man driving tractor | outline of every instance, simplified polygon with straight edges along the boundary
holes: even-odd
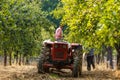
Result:
[[[59,42],[60,41],[62,41],[63,35],[63,30],[62,32],[63,26],[61,25],[56,29],[55,34],[55,40]]]

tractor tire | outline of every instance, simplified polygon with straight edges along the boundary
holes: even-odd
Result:
[[[73,77],[78,77],[80,73],[80,70],[79,63],[80,65],[79,61],[80,61],[78,57],[75,57],[74,60],[73,65],[73,69],[72,73]]]
[[[79,77],[80,74],[81,76],[82,70],[82,47],[80,46],[74,51],[76,51],[76,55],[74,56],[73,67],[73,72],[72,70],[73,77]]]
[[[39,61],[37,65],[38,71],[38,73],[44,73],[43,62],[44,64],[44,55],[42,54],[39,59]]]
[[[49,72],[49,68],[44,68],[43,65],[46,61],[47,63],[47,61],[49,57],[48,54],[49,56],[49,51],[48,53],[49,48],[45,47],[42,47],[42,49],[40,57],[37,65],[38,71],[38,73],[42,73]]]

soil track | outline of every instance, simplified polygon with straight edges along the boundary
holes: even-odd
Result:
[[[120,80],[120,71],[115,71],[117,70],[111,71],[113,70],[106,69],[104,65],[100,65],[96,66],[96,69],[91,71],[87,71],[85,66],[83,66],[83,70],[82,75],[78,78],[72,78],[71,75],[71,71],[69,70],[63,70],[64,72],[53,71],[48,74],[49,73],[43,74],[39,74],[38,75],[36,66],[29,66],[31,65],[25,66],[19,66],[13,65],[15,66],[8,66],[6,67],[0,66],[0,80]]]

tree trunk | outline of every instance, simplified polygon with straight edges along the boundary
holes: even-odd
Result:
[[[107,61],[110,61],[110,68],[113,69],[113,58],[112,51],[113,53],[112,49],[112,48],[113,47],[109,46],[107,48]]]
[[[10,51],[9,56],[9,64],[12,65],[12,61],[11,63],[12,59],[11,61],[12,57],[12,51]]]
[[[101,55],[102,59],[101,57],[102,61],[100,62],[104,63],[105,62],[104,58],[106,51],[106,50],[105,46],[102,46],[102,50],[101,52],[102,54]]]
[[[25,65],[25,57],[23,53],[22,60],[22,64]]]
[[[18,50],[16,53],[16,64],[18,64]]]
[[[16,54],[15,52],[14,57],[16,64],[18,64],[18,51],[16,51]]]
[[[7,52],[8,51],[4,50],[4,66],[8,65],[7,64]]]
[[[120,50],[119,53],[117,55],[117,69],[120,70]]]
[[[29,60],[28,56],[26,56],[26,60],[25,64],[28,65],[29,65]]]
[[[21,55],[20,53],[19,61],[19,65],[21,65]]]
[[[117,69],[120,70],[120,44],[115,44],[115,46],[117,53]]]
[[[100,62],[100,54],[99,52],[96,56],[96,61],[98,65]]]

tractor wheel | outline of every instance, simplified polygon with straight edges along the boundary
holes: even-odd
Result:
[[[44,64],[44,55],[41,55],[39,59],[38,66],[37,64],[38,72],[39,73],[44,73],[43,62]]]
[[[75,57],[74,59],[73,68],[73,72],[72,70],[73,77],[78,77],[80,73],[80,70],[79,63],[80,65],[79,61],[80,61],[78,57]]]
[[[44,68],[43,65],[46,61],[47,63],[47,61],[49,57],[48,54],[49,56],[49,48],[45,47],[42,47],[42,49],[41,53],[37,67],[38,69],[38,73],[42,73],[49,72],[49,68]]]
[[[43,65],[45,61],[44,59],[46,59],[44,57],[46,56],[42,55],[41,56],[39,59],[38,66],[37,64],[38,72],[39,73],[43,73],[47,72],[48,73],[49,72],[49,68],[44,68]]]
[[[72,70],[73,77],[79,77],[77,76],[81,75],[82,71],[82,47],[80,46],[75,50],[75,54],[73,64],[73,72]]]

